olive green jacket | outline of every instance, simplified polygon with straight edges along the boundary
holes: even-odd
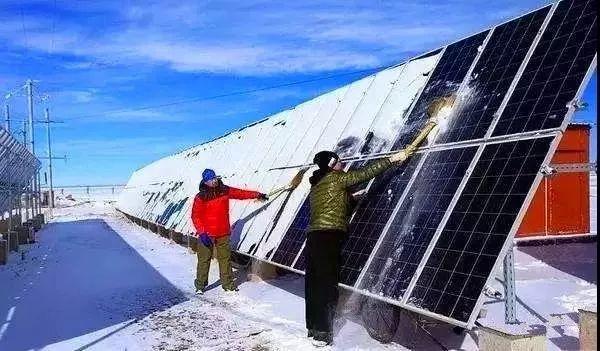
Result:
[[[337,171],[332,171],[325,175],[318,183],[313,185],[309,194],[310,206],[310,218],[309,231],[322,230],[338,230],[347,231],[349,212],[349,199],[350,195],[347,190],[351,186],[367,181],[388,169],[393,165],[387,157],[373,162],[369,165],[359,169],[347,172]]]

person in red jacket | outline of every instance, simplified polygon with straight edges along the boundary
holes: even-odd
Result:
[[[203,293],[208,281],[209,268],[213,253],[213,246],[215,247],[219,268],[222,288],[227,291],[238,291],[234,283],[231,264],[229,205],[229,199],[236,199],[240,200],[249,199],[258,199],[264,201],[268,199],[266,195],[259,192],[239,189],[225,185],[212,169],[205,169],[202,175],[199,191],[195,197],[191,215],[198,239],[197,259],[198,258],[196,278],[194,282],[197,293]]]

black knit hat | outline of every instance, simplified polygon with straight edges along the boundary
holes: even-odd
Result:
[[[320,169],[325,169],[332,168],[339,159],[339,157],[335,152],[329,151],[320,151],[314,156],[313,163],[317,165]]]

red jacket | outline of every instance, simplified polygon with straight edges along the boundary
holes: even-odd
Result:
[[[229,199],[250,199],[259,198],[260,192],[239,189],[227,186],[220,183],[218,187],[212,188],[202,185],[198,193],[195,197],[192,209],[192,220],[197,233],[207,233],[210,237],[217,238],[230,234],[229,209]]]

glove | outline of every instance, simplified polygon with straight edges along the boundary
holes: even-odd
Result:
[[[392,163],[400,163],[406,161],[409,157],[413,155],[415,151],[415,148],[410,146],[390,156],[389,159]]]
[[[198,237],[198,239],[204,246],[208,248],[212,247],[213,243],[211,238],[210,237],[207,233],[201,233]]]
[[[267,194],[261,193],[260,193],[257,198],[259,200],[263,201],[267,201],[269,198]]]

